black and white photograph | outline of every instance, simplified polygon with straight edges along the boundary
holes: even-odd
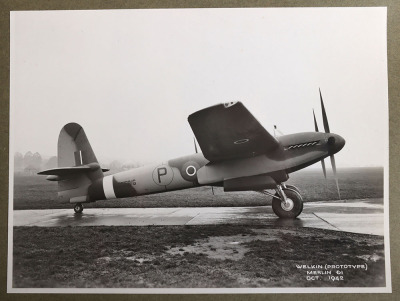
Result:
[[[328,8],[230,8],[12,11],[10,15],[10,114],[8,248],[7,293],[16,293],[199,294],[206,293],[388,293],[392,291],[389,244],[389,164],[387,37],[387,11],[386,7]]]

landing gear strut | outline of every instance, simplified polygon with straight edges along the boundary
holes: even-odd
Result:
[[[293,188],[288,186],[277,185],[276,192],[275,196],[273,197],[272,204],[272,208],[274,212],[278,217],[283,218],[295,218],[302,212],[303,208],[303,201],[301,196],[296,187]]]
[[[83,209],[83,205],[80,203],[76,203],[74,207],[74,209],[75,213],[79,213],[78,214],[82,213]]]

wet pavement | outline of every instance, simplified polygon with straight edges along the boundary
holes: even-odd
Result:
[[[366,199],[364,200],[352,200],[337,202],[321,202],[305,203],[303,213],[294,220],[277,218],[273,212],[271,206],[247,207],[197,207],[175,208],[112,208],[84,209],[83,214],[77,214],[71,209],[23,210],[15,210],[13,214],[13,226],[35,226],[46,227],[69,226],[136,226],[159,225],[194,225],[217,224],[260,224],[279,227],[309,227],[357,233],[384,235],[383,200],[376,200]]]

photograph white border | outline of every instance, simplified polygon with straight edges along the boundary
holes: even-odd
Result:
[[[9,194],[8,227],[8,251],[7,274],[7,293],[31,293],[36,294],[40,293],[81,294],[268,294],[277,293],[282,294],[305,293],[392,293],[391,273],[390,250],[389,215],[389,117],[387,117],[386,132],[385,138],[387,147],[385,153],[384,180],[384,231],[386,287],[325,287],[293,288],[289,287],[281,288],[181,288],[88,288],[12,288],[13,264],[13,214],[14,180],[13,176],[14,170],[14,133],[16,125],[13,123],[14,109],[14,104],[12,100],[14,69],[13,71],[12,64],[14,53],[10,50],[10,119],[9,158]],[[10,49],[13,44],[12,25],[10,31]],[[389,114],[388,102],[385,102],[387,115]]]

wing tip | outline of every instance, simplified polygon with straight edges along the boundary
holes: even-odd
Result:
[[[224,107],[227,108],[231,107],[239,103],[240,104],[242,103],[239,101],[230,101],[232,102],[227,102],[223,103]]]
[[[239,105],[244,106],[242,102],[240,101],[231,101],[229,102],[219,103],[196,111],[188,116],[188,120],[193,118],[193,116],[205,111],[213,109],[220,107],[221,108],[228,108]]]

